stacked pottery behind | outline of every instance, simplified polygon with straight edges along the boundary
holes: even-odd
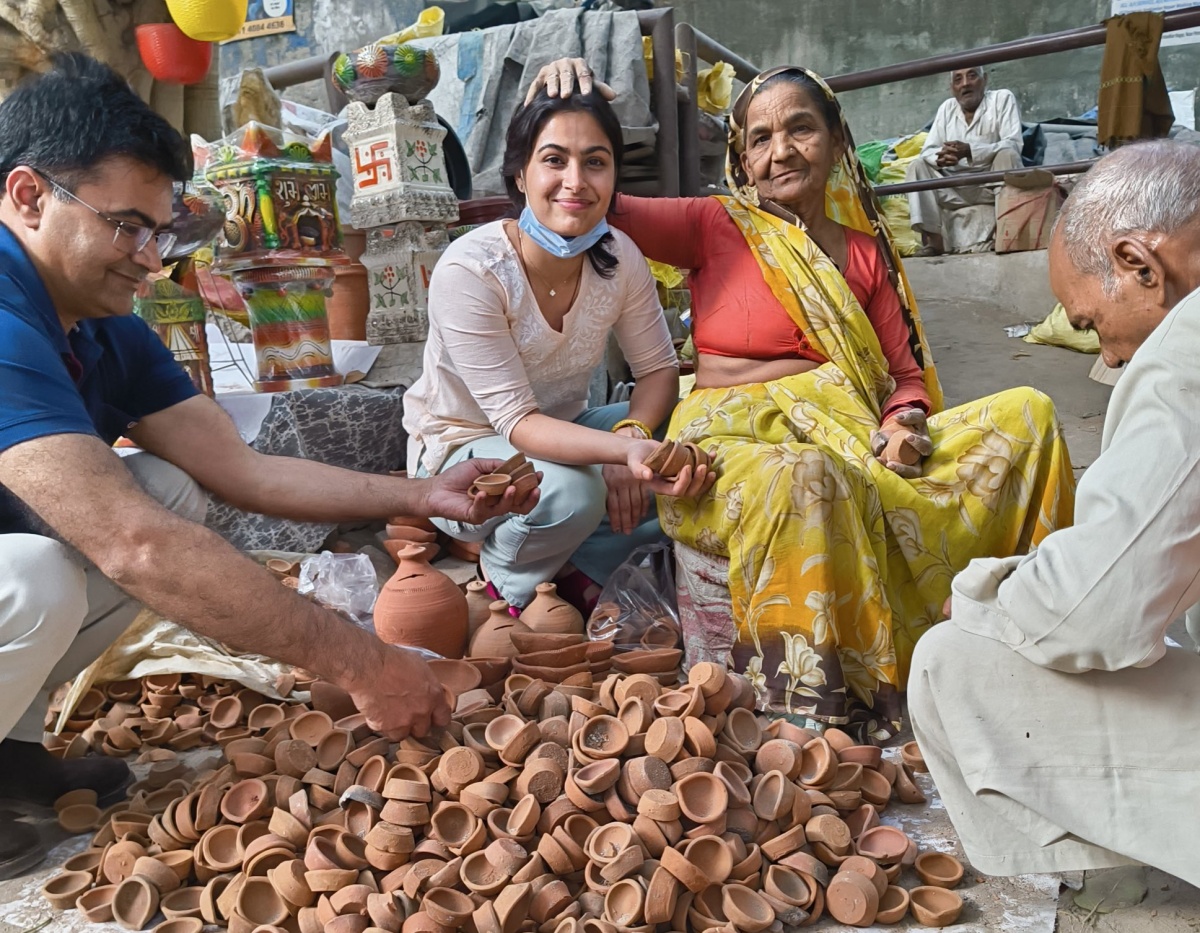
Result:
[[[397,552],[398,566],[396,572],[383,587],[374,607],[374,621],[376,632],[383,641],[394,644],[426,648],[448,658],[462,658],[466,644],[468,610],[466,597],[452,579],[429,565],[424,546],[413,544]]]

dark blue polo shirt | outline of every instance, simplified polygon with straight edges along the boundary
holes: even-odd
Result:
[[[0,452],[34,438],[63,434],[90,434],[110,445],[142,418],[198,394],[187,374],[151,328],[136,315],[81,321],[69,334],[65,333],[44,285],[30,259],[9,229],[0,223]],[[0,533],[31,532],[41,527],[19,500],[0,484]]]

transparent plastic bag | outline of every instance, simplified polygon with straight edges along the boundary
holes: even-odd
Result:
[[[676,647],[680,640],[680,624],[676,598],[673,551],[670,544],[660,543],[637,548],[611,575],[587,624],[587,633],[590,641],[611,640],[617,652],[648,648]]]
[[[344,554],[325,551],[304,559],[301,566],[297,592],[302,595],[310,594],[321,604],[344,615],[360,627],[370,631],[374,631],[372,613],[378,590],[378,580],[372,561],[364,554]]]

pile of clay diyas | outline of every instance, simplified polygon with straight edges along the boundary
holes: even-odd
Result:
[[[674,479],[686,465],[694,469],[699,466],[710,466],[710,459],[707,453],[696,444],[689,442],[679,442],[667,439],[663,441],[659,445],[644,462],[644,465],[665,478]]]
[[[80,698],[60,735],[48,735],[44,745],[59,758],[79,758],[91,750],[118,758],[140,753],[139,762],[161,762],[175,757],[173,753],[249,735],[247,723],[277,715],[282,718],[285,707],[273,703],[261,694],[224,679],[200,675],[158,674],[135,680],[118,681],[92,687]],[[297,671],[279,676],[274,686],[280,697],[288,697],[296,687],[306,691],[316,679]],[[47,726],[51,728],[60,708],[55,702]]]
[[[483,491],[491,500],[498,500],[511,487],[515,488],[515,505],[520,506],[532,491],[540,485],[540,479],[533,464],[528,461],[524,454],[519,453],[503,463],[497,472],[478,477],[469,491],[473,495]]]
[[[97,922],[114,918],[131,930],[144,928],[160,911],[173,925],[161,933],[196,933],[198,923],[226,926],[234,933],[595,933],[718,930],[759,933],[812,924],[826,914],[854,925],[897,922],[910,911],[920,924],[943,925],[955,921],[962,901],[948,889],[961,879],[961,866],[940,852],[919,856],[912,839],[878,820],[894,796],[909,803],[924,800],[908,769],[833,728],[820,738],[785,722],[765,723],[753,710],[754,690],[745,678],[706,662],[693,666],[684,685],[666,689],[655,675],[611,673],[590,687],[511,674],[497,695],[475,686],[459,695],[451,724],[428,738],[392,743],[371,733],[344,693],[318,682],[312,689],[326,710],[294,705],[261,720],[238,722],[250,735],[222,740],[227,762],[148,790],[103,814],[90,848],[72,859],[43,889],[52,905],[75,905]],[[926,884],[906,891],[896,885],[905,866],[913,866]],[[439,674],[454,683],[469,662],[455,662]]]

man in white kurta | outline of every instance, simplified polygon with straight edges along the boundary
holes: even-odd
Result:
[[[1023,133],[1018,103],[1010,90],[987,90],[987,75],[980,66],[954,71],[951,76],[952,97],[941,104],[919,157],[913,160],[906,169],[906,181],[926,180],[973,172],[1003,171],[1022,168]],[[989,187],[962,187],[909,193],[910,223],[922,236],[923,254],[932,255],[946,251],[969,252],[989,248],[995,231],[994,189]]]
[[[1101,454],[1078,485],[1075,525],[1048,536],[1034,553],[1021,557],[975,560],[954,580],[949,619],[927,633],[917,645],[909,685],[910,710],[918,742],[973,866],[992,875],[1072,870],[1143,862],[1200,885],[1200,809],[1193,803],[1200,769],[1200,658],[1192,651],[1164,645],[1165,629],[1200,600],[1200,283],[1200,148],[1161,140],[1122,148],[1092,169],[1066,203],[1050,246],[1051,282],[1076,327],[1095,326],[1108,365],[1128,364],[1108,408]]]

